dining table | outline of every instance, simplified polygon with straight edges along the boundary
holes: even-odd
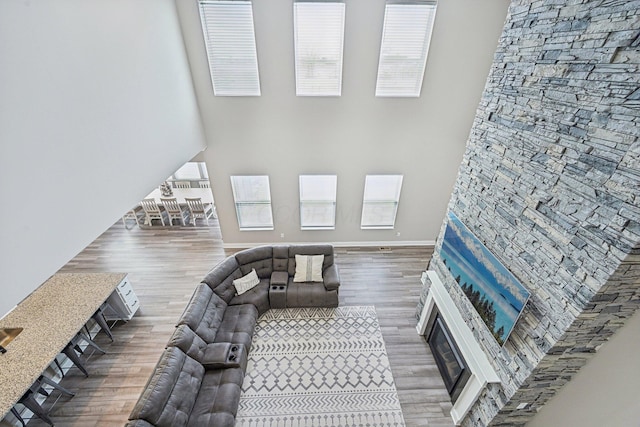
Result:
[[[176,198],[179,204],[186,205],[185,198],[201,198],[203,204],[214,204],[212,193],[210,188],[172,188],[173,196],[163,196],[160,189],[156,187],[152,192],[148,194],[146,198],[153,198],[158,205],[162,205],[161,198]]]

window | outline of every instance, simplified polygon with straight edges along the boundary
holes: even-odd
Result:
[[[214,93],[217,96],[260,96],[260,89],[253,19],[251,1],[228,1],[200,0],[199,5],[202,24]]]
[[[376,91],[376,97],[419,97],[421,89],[433,24],[437,7],[435,2],[399,2],[387,0],[379,61]]]
[[[337,178],[336,175],[300,175],[299,179],[300,201],[300,209],[301,229],[305,230],[320,229],[335,229],[335,223]]]
[[[336,2],[294,2],[294,9],[295,73],[296,77],[296,96],[341,96],[343,51],[345,4]]]
[[[173,178],[176,180],[192,180],[197,181],[203,179],[207,179],[206,172],[206,167],[204,163],[196,162],[187,162],[179,169],[174,173]],[[203,176],[202,172],[203,168],[206,174]]]
[[[361,224],[361,229],[392,229],[395,224],[395,219],[398,206],[403,177],[402,175],[367,175],[365,183]]]
[[[266,176],[231,176],[231,181],[237,216],[240,230],[274,230],[270,195],[269,178]]]

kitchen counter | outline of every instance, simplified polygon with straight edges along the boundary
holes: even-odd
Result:
[[[105,301],[125,277],[126,273],[60,273],[54,275],[20,303],[0,321],[0,328],[22,327],[23,331],[11,342],[6,347],[7,352],[0,355],[0,420],[6,415],[28,389]]]

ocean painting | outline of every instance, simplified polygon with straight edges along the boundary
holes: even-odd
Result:
[[[453,213],[449,213],[440,255],[442,260],[455,280],[469,299],[501,347],[510,334],[530,295],[526,288],[514,277]]]

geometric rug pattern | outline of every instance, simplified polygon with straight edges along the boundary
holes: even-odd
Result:
[[[255,329],[235,425],[245,427],[348,427],[352,426],[401,427],[405,425],[376,312],[374,306],[348,306],[333,308],[271,309],[260,318]]]

